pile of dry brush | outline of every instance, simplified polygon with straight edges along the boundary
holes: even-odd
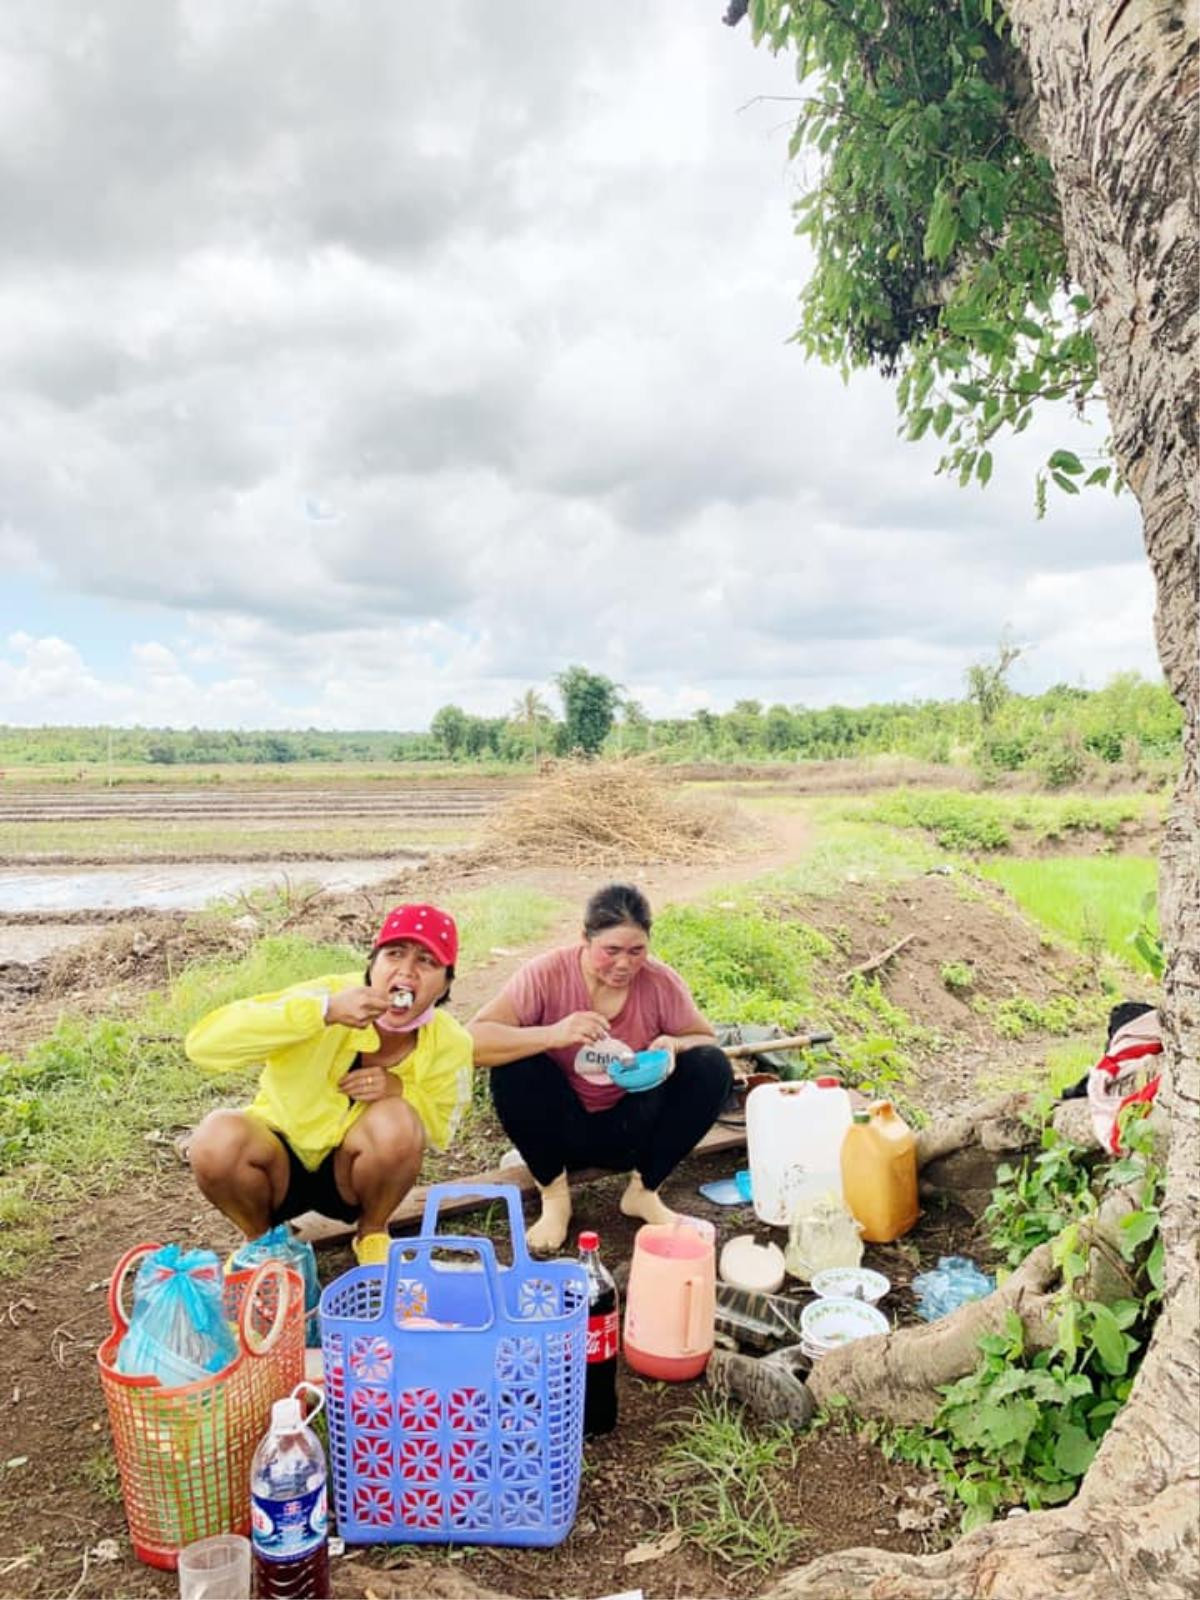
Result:
[[[476,858],[493,865],[549,864],[579,866],[608,866],[631,862],[713,862],[728,855],[734,832],[734,805],[682,794],[661,772],[638,760],[594,761],[575,758],[545,763],[535,784],[512,799],[488,820]]]

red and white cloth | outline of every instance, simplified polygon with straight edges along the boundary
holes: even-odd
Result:
[[[1105,1054],[1088,1074],[1087,1094],[1095,1135],[1102,1148],[1113,1154],[1121,1154],[1119,1119],[1121,1112],[1129,1105],[1154,1101],[1162,1078],[1154,1059],[1163,1051],[1158,1010],[1151,1010],[1133,1019],[1115,1032]]]

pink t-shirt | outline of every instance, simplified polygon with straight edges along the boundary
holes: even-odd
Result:
[[[681,1035],[695,1031],[699,1014],[687,984],[669,967],[649,956],[633,980],[621,1011],[608,1022],[611,1036],[640,1051],[662,1034]],[[572,1013],[595,1009],[581,971],[579,944],[551,951],[525,964],[510,979],[502,991],[521,1027],[547,1026]],[[574,1066],[581,1047],[576,1045],[547,1051],[563,1070],[587,1110],[605,1110],[621,1099],[625,1091],[605,1079],[588,1078],[577,1073]]]

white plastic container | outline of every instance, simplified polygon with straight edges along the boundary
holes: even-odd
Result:
[[[836,1078],[820,1078],[815,1080],[760,1085],[746,1099],[746,1129],[754,1208],[761,1221],[774,1226],[787,1226],[796,1208],[805,1198],[828,1192],[842,1200],[841,1143],[852,1122],[851,1100]]]

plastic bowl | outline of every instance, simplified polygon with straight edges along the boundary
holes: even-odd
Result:
[[[888,1318],[874,1306],[855,1299],[819,1298],[805,1307],[801,1314],[801,1328],[804,1341],[825,1351],[831,1350],[860,1338],[890,1332]]]
[[[868,1268],[837,1267],[824,1270],[814,1275],[811,1281],[812,1292],[823,1298],[838,1298],[864,1301],[873,1305],[885,1295],[891,1287],[890,1280],[883,1274]]]
[[[656,1087],[664,1081],[668,1075],[670,1060],[669,1051],[660,1049],[636,1052],[632,1061],[612,1061],[607,1070],[612,1082],[627,1092],[642,1092]]]

